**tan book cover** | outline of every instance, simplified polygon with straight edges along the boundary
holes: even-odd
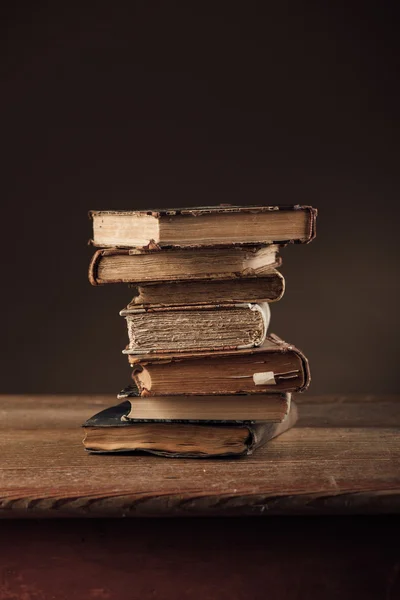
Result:
[[[309,206],[296,205],[284,206],[243,206],[221,205],[219,206],[159,210],[119,211],[90,211],[89,215],[93,221],[93,245],[105,248],[110,247],[147,248],[155,250],[164,247],[198,247],[252,244],[291,243],[289,242],[309,243],[315,236],[317,210]]]
[[[117,395],[118,400],[128,399],[131,404],[131,409],[124,419],[133,420],[166,421],[174,421],[181,420],[198,422],[199,421],[227,421],[231,422],[245,420],[254,422],[258,421],[281,422],[286,418],[289,412],[291,403],[291,393],[250,394],[245,395],[199,396],[139,396],[137,388],[133,385],[126,388]]]
[[[265,340],[270,321],[270,309],[268,303],[244,303],[240,304],[216,304],[162,307],[132,308],[126,308],[119,312],[126,319],[129,341],[128,349],[133,353],[142,354],[165,352],[205,351],[218,349],[249,348],[261,345]]]

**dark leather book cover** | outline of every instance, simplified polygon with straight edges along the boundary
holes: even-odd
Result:
[[[164,449],[161,442],[159,447],[155,446],[151,448],[130,448],[129,453],[138,451],[173,458],[194,458],[227,457],[251,455],[255,449],[294,426],[298,417],[297,405],[292,401],[291,409],[286,419],[282,423],[253,422],[247,421],[233,422],[175,421],[152,421],[153,427],[158,425],[164,429],[167,424],[175,424],[182,431],[194,430],[197,438],[201,438],[201,430],[218,429],[222,439],[226,430],[246,430],[245,442],[239,452],[223,451],[216,453],[210,453],[185,451],[173,452]],[[97,454],[127,452],[126,447],[103,450],[91,447],[89,431],[93,428],[111,428],[111,432],[115,428],[134,428],[142,422],[126,418],[132,408],[128,400],[115,406],[106,409],[95,415],[86,421],[83,426],[87,434],[83,442],[86,450]]]

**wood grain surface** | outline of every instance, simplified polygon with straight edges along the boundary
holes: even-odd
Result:
[[[83,435],[80,425],[87,417],[118,401],[109,396],[4,396],[0,398],[0,517],[99,517],[234,515],[369,513],[400,513],[400,397],[348,396],[296,396],[299,407],[300,418],[296,427],[257,451],[253,456],[241,459],[221,459],[175,460],[142,455],[90,455],[85,452],[81,442]]]

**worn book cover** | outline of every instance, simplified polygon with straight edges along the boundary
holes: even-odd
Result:
[[[165,306],[194,305],[216,303],[220,304],[225,303],[229,304],[247,302],[265,302],[272,303],[281,299],[285,290],[285,280],[281,273],[275,269],[264,274],[243,276],[228,280],[192,281],[181,282],[175,281],[160,283],[150,283],[135,286],[131,284],[133,297],[127,308],[136,308],[140,306]]]
[[[240,304],[218,304],[159,307],[142,307],[126,308],[120,311],[120,315],[124,317],[127,324],[129,343],[128,348],[130,352],[137,354],[145,354],[163,352],[203,351],[220,349],[249,348],[261,345],[265,340],[270,320],[270,309],[268,303],[242,303]]]
[[[241,206],[221,205],[220,206],[159,210],[121,211],[90,211],[89,215],[93,221],[93,245],[100,247],[133,247],[157,250],[163,247],[196,248],[200,247],[254,244],[291,243],[289,242],[307,243],[314,239],[317,210],[309,206],[294,205],[288,206]]]
[[[131,405],[128,400],[118,405],[104,410],[87,420],[83,425],[85,432],[83,443],[86,450],[93,453],[111,453],[139,451],[172,458],[194,458],[229,457],[251,455],[258,447],[292,427],[297,420],[297,407],[293,401],[287,419],[280,423],[253,423],[249,421],[235,422],[189,422],[185,421],[173,422],[148,421],[144,422],[127,418],[131,411]]]
[[[130,385],[123,390],[117,396],[118,400],[128,399],[131,404],[131,411],[126,417],[133,420],[164,421],[218,421],[240,422],[244,420],[254,422],[258,421],[281,422],[286,418],[289,412],[291,403],[291,393],[268,393],[270,394],[224,395],[220,396],[212,395],[193,396],[188,395],[162,396],[140,396],[136,386]]]
[[[115,283],[131,283],[135,284],[201,281],[228,280],[251,276],[261,276],[270,272],[274,268],[281,265],[281,260],[278,254],[279,248],[276,244],[263,247],[255,246],[219,248],[177,249],[166,249],[156,252],[149,250],[112,248],[98,250],[93,256],[89,266],[89,280],[92,285],[101,285]]]
[[[139,355],[128,349],[124,350],[133,368],[132,377],[142,396],[153,395],[190,395],[213,394],[217,395],[232,394],[251,394],[277,392],[301,392],[309,386],[310,376],[308,361],[304,354],[293,345],[284,341],[274,334],[269,334],[261,346],[247,349],[217,350],[210,352],[192,352],[154,353],[150,355]]]

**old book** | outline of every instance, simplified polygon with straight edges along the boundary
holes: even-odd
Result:
[[[136,386],[129,386],[118,394],[118,399],[130,399],[130,411],[123,419],[134,420],[167,421],[171,420],[202,421],[243,421],[241,420],[280,422],[285,419],[290,409],[291,395],[287,393],[278,393],[250,395],[200,396],[178,396],[140,397]]]
[[[285,281],[281,273],[274,269],[262,275],[244,277],[228,280],[197,281],[183,282],[175,282],[141,285],[136,287],[134,297],[127,307],[128,309],[140,306],[163,306],[220,303],[263,302],[271,303],[281,299],[285,289]]]
[[[123,249],[109,249],[99,250],[94,254],[89,269],[89,280],[94,285],[113,283],[134,283],[224,279],[232,279],[243,276],[252,275],[260,275],[270,272],[272,268],[278,266],[282,263],[278,257],[278,246],[274,245],[263,247],[239,247],[200,249],[167,249],[159,252]]]
[[[244,303],[228,305],[203,305],[172,307],[123,309],[119,314],[126,318],[129,340],[128,348],[130,352],[139,354],[157,352],[183,352],[188,350],[199,351],[225,349],[249,348],[261,345],[265,339],[270,320],[270,309],[267,303],[255,304]]]
[[[249,349],[202,352],[162,353],[140,356],[127,349],[122,351],[128,355],[129,361],[133,368],[132,376],[141,396],[178,395],[191,395],[260,394],[274,392],[289,392],[302,391],[308,387],[310,380],[310,374],[307,360],[303,353],[274,334],[269,334],[262,346]]]
[[[154,249],[173,246],[182,247],[190,247],[241,244],[263,244],[297,242],[308,243],[315,235],[315,224],[317,211],[309,206],[252,206],[246,207],[226,205],[221,206],[177,209],[129,211],[90,211],[89,215],[93,220],[93,245],[100,247],[143,248],[148,247]]]
[[[244,421],[235,423],[201,422],[150,422],[132,421],[126,418],[131,412],[131,403],[127,401],[113,407],[109,408],[97,414],[84,423],[85,436],[83,442],[85,449],[93,453],[107,453],[140,451],[172,458],[198,458],[240,456],[252,454],[256,448],[273,438],[283,433],[293,426],[297,420],[297,407],[292,401],[290,412],[284,421],[280,423],[259,422],[255,423]]]

